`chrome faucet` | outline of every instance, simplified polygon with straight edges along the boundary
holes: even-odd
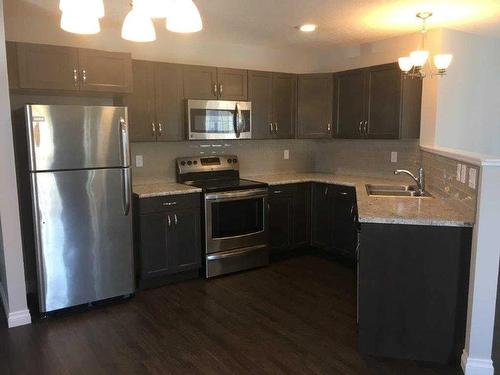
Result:
[[[418,178],[411,172],[407,170],[395,170],[394,173],[395,175],[404,174],[408,175],[409,176],[416,182],[419,195],[423,195],[425,191],[425,177],[423,168],[419,168],[418,174]]]

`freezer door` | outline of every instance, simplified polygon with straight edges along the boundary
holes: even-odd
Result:
[[[37,171],[123,167],[128,167],[130,163],[127,122],[127,111],[126,107],[51,105],[27,105],[26,110],[26,118],[30,165],[30,171]]]
[[[132,238],[132,216],[130,210],[130,181],[128,168],[121,169],[106,169],[31,173],[31,179],[33,194],[38,282],[40,308],[42,312],[46,312],[90,302],[133,293],[134,289]]]

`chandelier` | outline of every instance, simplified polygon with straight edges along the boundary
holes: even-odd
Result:
[[[131,0],[131,9],[125,18],[122,28],[122,39],[138,42],[148,42],[156,40],[156,34],[152,18],[166,18],[165,26],[167,30],[179,33],[190,33],[200,31],[203,27],[201,16],[193,0]],[[103,0],[60,0],[59,8],[62,13],[60,26],[64,31],[80,34],[97,34],[100,30],[100,20],[105,13]]]
[[[432,12],[420,12],[415,16],[422,21],[421,38],[421,45],[419,49],[411,52],[409,56],[398,58],[399,68],[403,71],[405,79],[407,77],[422,79],[428,75],[433,76],[435,75],[440,76],[446,75],[446,71],[451,63],[453,58],[452,54],[438,54],[433,56],[433,61],[437,71],[436,73],[432,72],[426,72],[426,66],[428,66],[429,52],[425,48],[425,41],[427,30],[427,19],[432,16]],[[432,68],[428,67],[429,71]]]

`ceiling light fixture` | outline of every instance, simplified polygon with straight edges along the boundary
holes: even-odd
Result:
[[[171,9],[167,17],[166,24],[167,30],[179,33],[194,33],[202,30],[203,25],[199,11],[197,7],[192,0],[171,0]]]
[[[422,36],[420,49],[415,51],[411,52],[409,57],[401,57],[398,59],[399,67],[403,72],[405,77],[418,78],[422,79],[426,77],[426,73],[424,69],[428,61],[429,55],[429,51],[425,50],[425,39],[427,31],[427,19],[432,16],[432,12],[421,12],[416,14],[416,17],[422,20],[422,27],[421,32]],[[446,75],[446,71],[451,64],[453,56],[450,54],[438,54],[433,57],[434,64],[437,69],[437,73],[430,73],[431,76],[435,75],[442,76]]]
[[[167,18],[173,6],[173,0],[135,0],[134,4],[136,8],[146,13],[149,17],[154,18]]]
[[[60,0],[59,4],[59,8],[61,12],[70,12],[83,14],[100,18],[104,17],[105,13],[104,4],[103,0]]]
[[[299,30],[303,32],[313,32],[317,29],[317,25],[313,24],[304,24],[300,26],[299,25]]]
[[[60,26],[64,31],[72,33],[81,34],[95,34],[100,32],[100,27],[99,18],[91,15],[78,13],[73,11],[64,11],[61,16]]]
[[[137,42],[151,42],[156,40],[156,34],[153,22],[148,14],[144,12],[141,8],[137,8],[135,5],[135,1],[131,3],[132,8],[125,18],[123,24],[121,34],[122,38],[126,40]]]

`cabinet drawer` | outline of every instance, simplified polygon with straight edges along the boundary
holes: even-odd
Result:
[[[295,184],[283,184],[285,185],[280,185],[270,186],[269,189],[269,197],[272,198],[273,196],[277,196],[282,195],[291,194],[297,190],[297,185]]]
[[[356,194],[355,187],[350,186],[338,185],[333,185],[332,187],[332,191],[334,195],[335,198],[354,200],[356,199]]]
[[[182,209],[189,208],[200,208],[200,194],[196,193],[191,194],[187,194],[164,196],[160,197],[146,198],[139,199],[139,213],[142,214],[158,212],[165,212]]]

